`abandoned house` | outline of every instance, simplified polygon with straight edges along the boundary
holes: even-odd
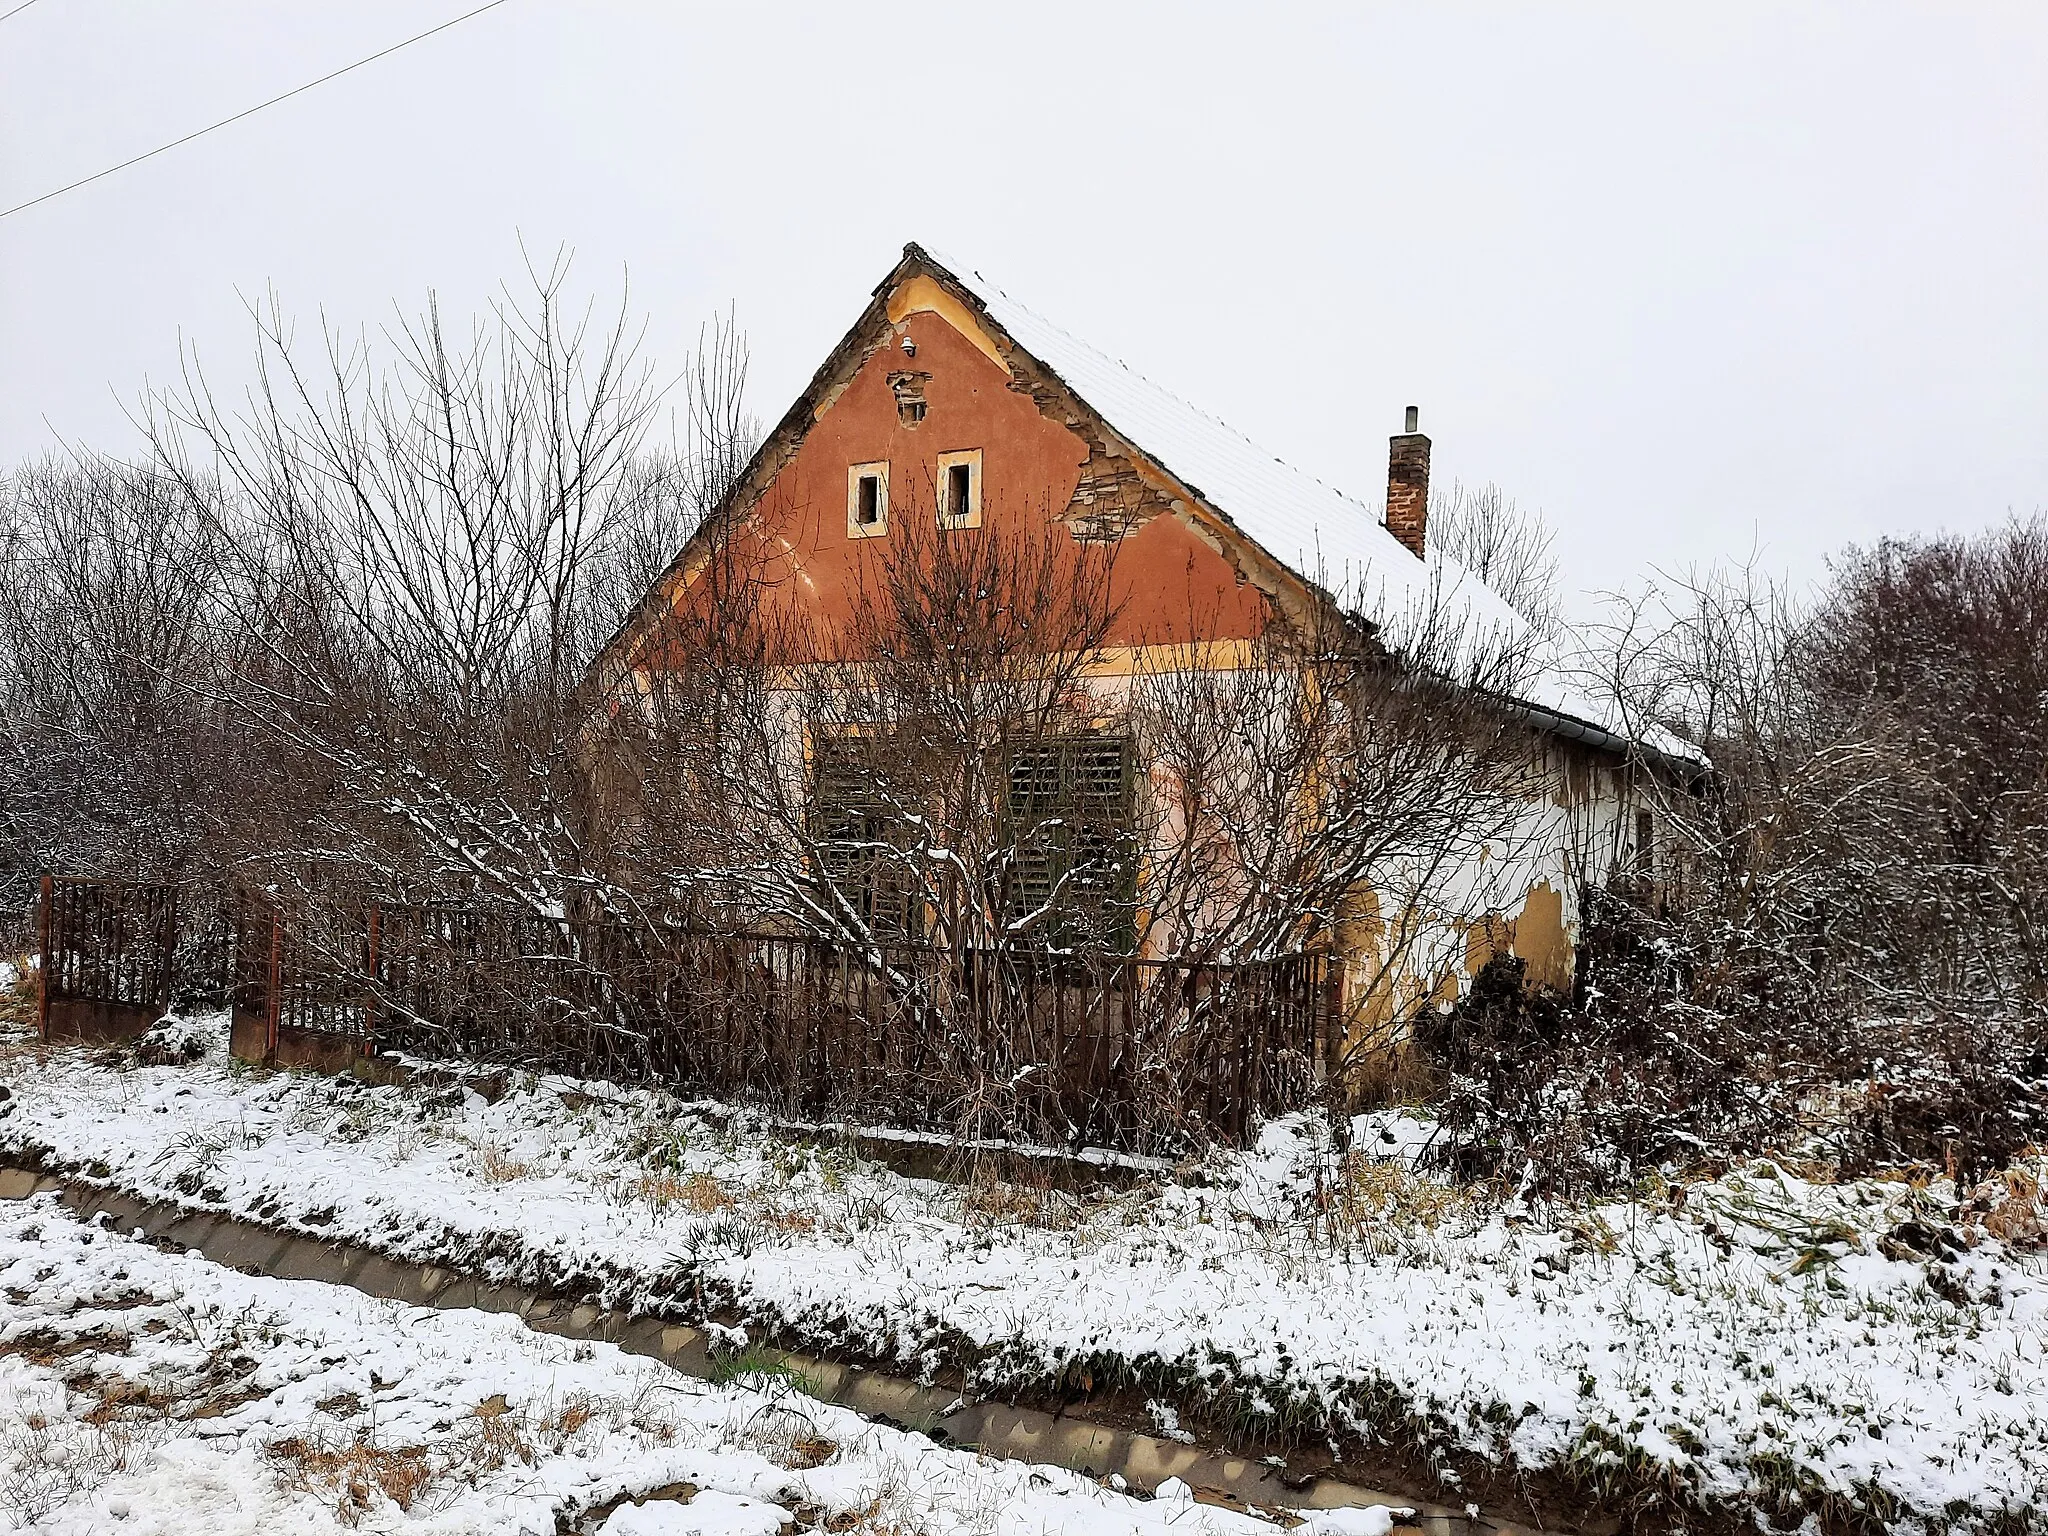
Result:
[[[709,518],[604,651],[596,675],[615,719],[639,719],[714,647],[746,629],[775,735],[718,793],[744,797],[781,775],[800,806],[733,835],[739,854],[805,866],[810,919],[875,940],[962,940],[934,932],[968,865],[964,833],[917,797],[970,777],[996,831],[977,870],[996,870],[983,939],[1068,944],[1085,931],[1109,951],[1242,953],[1305,943],[1332,948],[1343,962],[1345,1009],[1359,1026],[1450,995],[1491,955],[1513,953],[1536,983],[1569,983],[1582,892],[1618,873],[1651,874],[1656,831],[1630,790],[1646,756],[1573,689],[1527,621],[1430,541],[1430,446],[1412,407],[1388,451],[1385,512],[1295,467],[1057,327],[995,285],[911,245]],[[950,688],[1031,720],[995,729],[942,775],[888,767],[878,743],[905,757],[946,712],[931,696]],[[1377,656],[1375,676],[1434,677],[1436,691],[1347,695],[1345,730],[1326,730],[1329,656]],[[1002,620],[933,612],[919,645],[886,635],[941,566]],[[875,656],[900,667],[920,644],[925,655],[918,682],[875,683]],[[1398,698],[1411,717],[1401,732],[1374,734],[1375,699]],[[978,643],[985,674],[969,688],[952,673]],[[1468,771],[1504,745],[1515,771]],[[1336,813],[1318,807],[1346,783],[1353,803]],[[947,624],[979,641],[933,639]]]

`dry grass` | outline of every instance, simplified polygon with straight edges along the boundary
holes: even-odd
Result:
[[[38,1010],[38,986],[37,973],[31,957],[25,954],[10,956],[14,973],[10,984],[0,990],[0,1025],[32,1029],[36,1026]]]
[[[768,1400],[757,1408],[729,1419],[724,1436],[728,1445],[753,1450],[786,1471],[807,1471],[822,1466],[840,1453],[840,1444],[821,1433],[799,1379],[784,1368],[748,1380],[745,1376],[735,1378],[766,1394]]]
[[[434,1481],[437,1472],[424,1447],[394,1449],[376,1446],[360,1433],[348,1443],[329,1446],[294,1435],[265,1447],[265,1455],[284,1472],[286,1481],[300,1490],[334,1498],[337,1522],[348,1527],[357,1524],[382,1498],[406,1513]]]
[[[40,1331],[28,1331],[9,1340],[0,1340],[0,1356],[17,1356],[33,1366],[49,1369],[64,1361],[82,1354],[114,1355],[128,1353],[132,1341],[125,1335],[102,1331],[91,1331],[68,1337]]]
[[[587,1399],[575,1398],[564,1406],[551,1426],[553,1432],[565,1438],[574,1436],[596,1417],[596,1409]]]
[[[2048,1191],[2038,1149],[2028,1148],[2011,1166],[1979,1185],[1969,1196],[1963,1209],[1969,1214],[1980,1214],[1981,1225],[1990,1235],[2015,1248],[2048,1247]],[[2034,1163],[2031,1169],[2021,1164]]]
[[[1345,1156],[1325,1192],[1325,1216],[1334,1240],[1374,1249],[1417,1234],[1436,1232],[1446,1220],[1469,1211],[1473,1197],[1469,1190],[1422,1177],[1400,1161],[1374,1159],[1354,1152]]]
[[[111,1417],[101,1422],[67,1419],[53,1421],[40,1412],[30,1412],[14,1423],[0,1424],[0,1503],[0,1512],[19,1528],[33,1528],[67,1500],[130,1468],[162,1436],[161,1422],[141,1422],[127,1417]]]
[[[425,1443],[399,1446],[380,1443],[370,1425],[309,1426],[263,1450],[285,1487],[331,1502],[336,1520],[345,1527],[361,1524],[387,1505],[406,1515],[427,1511],[488,1475],[509,1467],[532,1468],[544,1457],[571,1453],[573,1441],[587,1430],[614,1431],[632,1427],[656,1444],[671,1444],[678,1438],[676,1425],[651,1381],[632,1397],[598,1397],[573,1393],[559,1402],[510,1406],[503,1394],[493,1395],[459,1418],[446,1433]],[[344,1416],[359,1406],[352,1397],[338,1396],[317,1406]]]
[[[685,1174],[663,1171],[641,1175],[630,1187],[629,1197],[650,1204],[659,1215],[676,1208],[700,1215],[733,1209],[738,1203],[737,1197],[716,1177],[702,1172]]]
[[[0,1514],[19,1527],[32,1528],[67,1500],[128,1469],[167,1434],[168,1411],[179,1399],[173,1394],[96,1370],[86,1358],[127,1354],[132,1341],[125,1335],[93,1330],[70,1338],[31,1332],[0,1344],[0,1352],[45,1370],[76,1364],[62,1384],[67,1392],[98,1399],[82,1415],[53,1417],[31,1410],[11,1422],[0,1421]]]
[[[817,1224],[815,1216],[799,1210],[787,1209],[763,1199],[757,1192],[735,1189],[708,1173],[657,1171],[615,1185],[615,1200],[648,1204],[658,1217],[675,1210],[700,1215],[736,1212],[774,1231],[798,1235],[813,1233]]]
[[[768,1226],[778,1231],[795,1235],[808,1235],[816,1230],[817,1223],[816,1218],[809,1214],[798,1210],[788,1210],[771,1206],[763,1208],[759,1213],[761,1220]]]
[[[483,1183],[496,1185],[533,1177],[533,1165],[514,1159],[508,1149],[492,1143],[481,1143],[474,1148],[470,1161],[472,1170]]]
[[[977,1172],[965,1188],[960,1199],[961,1218],[967,1225],[985,1227],[1018,1225],[1046,1231],[1073,1231],[1081,1225],[1088,1215],[1085,1202],[1073,1193],[1053,1187],[1049,1180],[1029,1181],[1005,1180]]]
[[[118,1378],[113,1378],[97,1384],[98,1401],[80,1417],[87,1424],[102,1426],[125,1420],[164,1417],[178,1400],[175,1396],[155,1390],[145,1384]]]
[[[253,1385],[261,1360],[253,1348],[271,1335],[272,1324],[252,1309],[236,1313],[174,1306],[175,1321],[148,1320],[148,1331],[170,1331],[200,1346],[197,1368],[153,1371],[130,1379],[108,1368],[132,1346],[129,1336],[100,1329],[76,1336],[28,1332],[0,1345],[0,1353],[62,1377],[68,1411],[22,1412],[0,1422],[0,1528],[36,1527],[53,1509],[133,1466],[188,1421],[209,1419],[267,1393]],[[317,1417],[261,1452],[284,1486],[327,1501],[343,1526],[378,1523],[380,1509],[417,1514],[504,1468],[532,1468],[545,1457],[573,1453],[578,1437],[633,1428],[655,1444],[674,1444],[679,1427],[652,1379],[631,1396],[601,1397],[583,1394],[512,1408],[502,1394],[488,1399],[423,1444],[393,1445],[378,1439],[357,1393],[333,1393],[316,1404]],[[791,1466],[812,1466],[835,1450],[805,1420],[776,1441]],[[103,1305],[141,1302],[140,1296],[112,1298]]]
[[[579,1430],[596,1416],[593,1407],[579,1400],[560,1413],[537,1418],[509,1410],[502,1395],[486,1401],[458,1423],[442,1443],[396,1447],[379,1444],[368,1427],[330,1434],[314,1431],[291,1436],[266,1446],[264,1454],[279,1470],[288,1487],[333,1500],[337,1522],[351,1526],[360,1522],[383,1501],[408,1514],[438,1488],[459,1486],[515,1463],[530,1467],[539,1461],[541,1437],[558,1440]]]
[[[1351,1112],[1424,1105],[1434,1099],[1443,1086],[1443,1074],[1403,1028],[1382,1022],[1354,1032],[1346,1039],[1343,1079],[1346,1102]]]
[[[862,1507],[817,1519],[813,1528],[832,1533],[836,1536],[900,1536],[927,1536],[923,1528],[902,1522],[888,1507],[889,1502],[879,1495]]]

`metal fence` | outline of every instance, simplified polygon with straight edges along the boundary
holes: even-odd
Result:
[[[195,956],[195,965],[221,964],[233,1002],[235,1053],[274,1064],[336,1067],[384,1048],[505,1063],[632,1083],[658,1083],[812,1120],[848,1120],[946,1132],[1157,1151],[1246,1138],[1259,1118],[1308,1104],[1319,1094],[1339,1040],[1335,969],[1320,951],[1242,965],[892,944],[861,950],[820,939],[530,915],[459,905],[340,905],[286,915],[262,897],[235,903],[229,957]]]
[[[37,922],[40,973],[39,1032],[43,1038],[119,1038],[143,1031],[168,1007],[175,975],[179,934],[179,895],[175,885],[86,879],[61,879],[43,876]]]
[[[1320,951],[1243,965],[1132,958],[1084,959],[1018,950],[953,950],[903,943],[859,949],[815,938],[544,917],[453,905],[374,905],[287,924],[275,918],[244,923],[236,996],[248,1013],[268,1018],[271,1054],[307,1060],[392,1048],[676,1087],[812,1120],[846,1119],[957,1133],[1161,1151],[1246,1136],[1259,1118],[1306,1104],[1317,1096],[1338,1043],[1334,968]]]

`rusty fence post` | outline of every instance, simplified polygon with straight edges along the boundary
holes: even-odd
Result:
[[[162,915],[159,939],[160,974],[158,980],[158,996],[155,1005],[159,1012],[168,1012],[174,988],[179,928],[179,887],[171,884],[165,910]]]
[[[54,897],[54,879],[48,872],[41,875],[38,924],[39,951],[38,1006],[38,1038],[47,1042],[49,1031],[50,995],[52,965],[52,909]]]
[[[371,903],[368,916],[367,968],[367,993],[364,1005],[364,1034],[362,1054],[366,1059],[375,1056],[376,1022],[378,1003],[380,938],[381,934],[381,903]]]
[[[1323,960],[1324,974],[1322,981],[1323,1004],[1317,1032],[1320,1037],[1317,1056],[1321,1074],[1334,1084],[1343,1050],[1345,1031],[1345,992],[1347,965],[1341,954],[1332,949]]]
[[[264,1064],[275,1066],[278,1050],[281,1002],[283,923],[281,908],[273,904],[265,1018],[265,1041]]]

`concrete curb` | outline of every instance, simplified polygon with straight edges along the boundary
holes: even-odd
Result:
[[[1060,1466],[1098,1477],[1119,1474],[1137,1491],[1149,1492],[1171,1476],[1232,1503],[1274,1508],[1412,1507],[1412,1525],[1432,1536],[1539,1536],[1538,1528],[1322,1477],[1292,1488],[1264,1463],[1121,1429],[994,1402],[964,1402],[956,1393],[894,1376],[792,1353],[780,1356],[813,1396],[877,1419],[1006,1459]],[[82,1218],[104,1217],[117,1229],[177,1245],[239,1272],[345,1285],[373,1296],[421,1306],[514,1313],[538,1332],[610,1343],[700,1378],[712,1375],[711,1341],[700,1329],[660,1318],[547,1297],[525,1287],[492,1283],[445,1268],[388,1257],[365,1248],[281,1232],[225,1215],[192,1211],[21,1169],[0,1166],[0,1199],[20,1200],[51,1191]],[[1618,1523],[1606,1520],[1577,1527],[1580,1536],[1606,1536]],[[1546,1528],[1546,1536],[1571,1536],[1572,1527]]]

